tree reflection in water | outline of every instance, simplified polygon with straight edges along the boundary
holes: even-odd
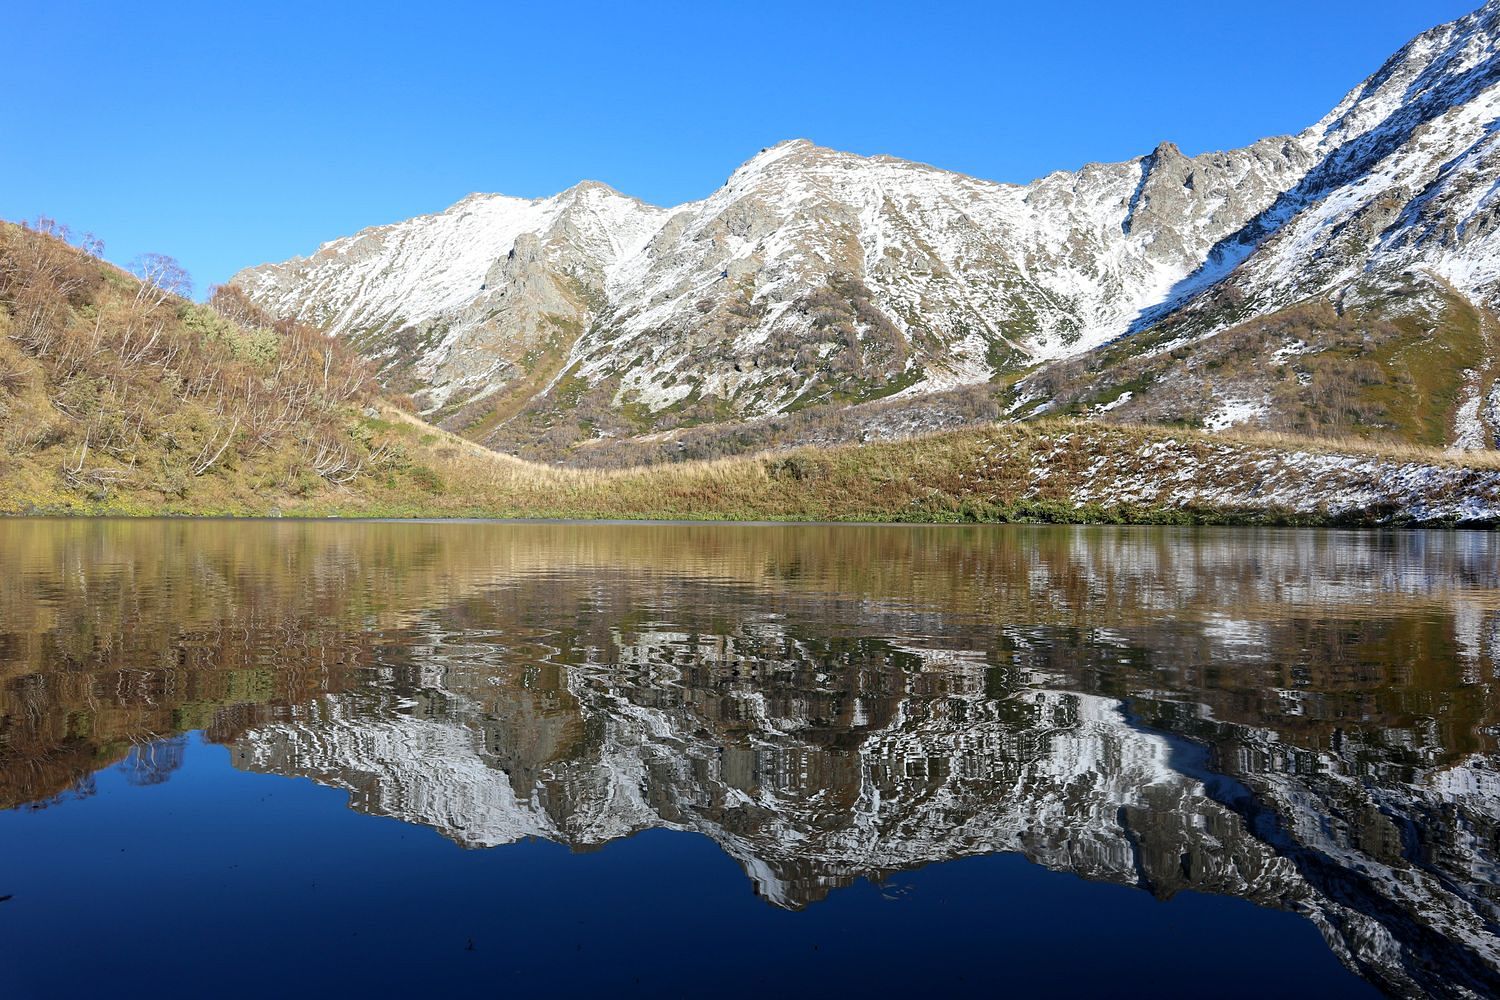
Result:
[[[1304,913],[1344,963],[1392,992],[1500,992],[1495,668],[1500,647],[1500,546],[1493,535],[1119,529],[524,525],[84,523],[6,522],[0,535],[0,797],[10,806],[55,802],[115,760],[134,785],[164,782],[183,763],[184,731],[202,729],[241,769],[305,777],[348,790],[353,808],[431,827],[465,846],[490,847],[538,836],[586,849],[657,826],[705,834],[739,862],[769,904],[797,910],[852,882],[964,856],[1013,851],[1047,867],[1168,896],[1188,888]]]

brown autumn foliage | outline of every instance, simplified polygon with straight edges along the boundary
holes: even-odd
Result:
[[[45,218],[31,224],[0,226],[0,321],[13,351],[0,342],[0,410],[3,453],[23,457],[55,452],[64,484],[96,498],[123,483],[180,497],[187,483],[223,468],[274,456],[278,473],[288,481],[309,472],[333,483],[347,483],[369,466],[369,452],[350,437],[340,409],[371,394],[373,384],[362,361],[333,340],[306,325],[273,321],[234,288],[218,288],[205,306],[186,299],[192,281],[178,263],[162,254],[138,258],[134,277],[91,256],[97,241],[72,246],[67,228]]]

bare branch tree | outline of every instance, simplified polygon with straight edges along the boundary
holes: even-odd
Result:
[[[148,253],[139,256],[132,261],[130,269],[141,281],[141,286],[137,293],[136,303],[149,311],[173,296],[184,298],[191,296],[192,282],[190,275],[174,258],[164,254]]]
[[[196,478],[204,475],[222,456],[232,442],[239,425],[237,417],[231,424],[221,441],[215,436],[211,436],[204,444],[202,449],[192,465],[192,473]],[[216,451],[212,450],[215,444],[219,445]]]

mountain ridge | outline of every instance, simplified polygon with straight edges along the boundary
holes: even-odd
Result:
[[[1055,243],[1044,217],[1071,209],[1065,204],[1077,183],[1110,185],[1122,207],[1137,187],[1132,164],[1088,165],[1077,173],[1056,172],[1025,186],[982,180],[892,157],[860,157],[792,139],[750,159],[713,196],[671,209],[656,209],[597,185],[641,215],[634,257],[606,262],[618,269],[597,290],[614,299],[608,314],[614,329],[651,346],[650,331],[675,321],[689,331],[704,324],[680,323],[684,309],[729,314],[720,321],[733,334],[753,327],[741,347],[764,345],[792,303],[840,277],[866,283],[871,272],[893,268],[882,257],[906,255],[896,263],[919,274],[918,285],[940,284],[936,295],[899,280],[900,288],[879,288],[881,320],[904,329],[885,335],[910,350],[914,328],[932,327],[931,315],[956,318],[939,335],[944,349],[927,351],[923,360],[936,371],[912,373],[913,365],[898,361],[880,372],[888,383],[903,376],[939,387],[984,381],[994,371],[988,357],[993,349],[1021,355],[1054,351],[1086,327],[1105,331],[1082,334],[1093,340],[1121,331],[1138,310],[1135,303],[1112,310],[1096,300],[1086,316],[1053,307],[1063,294],[1054,288],[1037,300],[1005,300],[992,289],[976,293],[951,277],[963,264],[1001,268],[1010,284],[1051,283],[1060,288],[1079,281],[1065,270],[1034,278],[1026,261],[966,261],[965,240],[1004,242],[993,225],[1028,228],[1028,239]],[[552,247],[553,281],[574,277],[591,263],[565,254],[553,229],[562,206],[582,184],[552,198],[521,202],[501,196],[469,197],[446,211],[332,241],[309,257],[241,272],[234,280],[272,311],[291,312],[365,344],[373,328],[405,322],[477,328],[483,321],[466,309],[494,299],[488,278],[494,265],[527,252],[527,234]],[[351,289],[342,258],[363,241],[399,242],[425,226],[437,240],[479,205],[532,214],[529,233],[502,222],[485,241],[472,242],[440,262],[397,246],[410,265],[378,295],[364,286],[381,275],[360,274]],[[427,343],[434,352],[460,351],[458,361],[443,374],[444,359],[431,358],[424,373],[437,389],[432,402],[447,403],[449,384],[491,386],[484,380],[497,366],[476,364],[476,356],[492,362],[484,351],[464,352],[461,339]],[[913,233],[900,212],[885,226],[877,217],[890,200],[891,173],[900,173],[895,193],[908,200],[944,201],[955,234],[941,248],[930,230]],[[859,212],[831,197],[805,220],[773,203],[780,196],[816,202],[841,173],[858,173]],[[690,394],[659,379],[625,378],[619,394],[635,391],[653,411],[673,405]],[[996,318],[1018,310],[1030,317],[1051,310],[1044,335],[1024,344]],[[1135,229],[1138,258],[1149,256],[1151,245],[1177,258],[1181,252],[1156,238],[1143,215]],[[796,400],[795,392],[770,393],[739,412],[749,415],[777,412]],[[531,312],[581,322],[583,314],[550,298],[525,303]],[[839,345],[843,350],[881,346],[882,337],[856,314],[852,342]],[[574,360],[593,373],[608,370],[611,359],[587,342]],[[738,387],[724,384],[724,372],[698,372],[702,392],[731,397]],[[804,255],[828,258],[836,252],[841,259],[808,277],[795,267]],[[1099,266],[1107,277],[1122,266],[1154,273],[1161,265],[1140,259],[1119,263],[1104,258]],[[367,350],[379,363],[390,349],[376,330],[377,347]],[[743,281],[753,282],[748,295],[723,294]],[[952,211],[957,201],[979,202],[978,211]],[[420,298],[396,304],[394,297],[420,290]],[[626,281],[643,291],[628,299],[622,292]],[[718,249],[714,254],[693,253],[705,241]],[[535,346],[535,337],[513,337],[522,348]],[[767,316],[753,316],[752,308],[767,302]],[[781,230],[815,229],[792,239]],[[1234,223],[1250,213],[1242,207],[1231,215]],[[959,326],[984,326],[978,337]],[[792,358],[781,358],[781,369],[796,368]],[[988,209],[988,220],[982,226],[974,217]],[[976,256],[999,251],[981,244]],[[1114,228],[1111,220],[1094,227],[1104,232]],[[808,379],[798,378],[791,385],[806,389]],[[783,209],[773,225],[765,215]],[[840,297],[858,303],[858,292]],[[389,253],[379,270],[391,268]]]
[[[414,394],[425,414],[449,429],[530,458],[566,459],[590,443],[867,401],[994,382],[1012,416],[1058,411],[1078,388],[1047,396],[1053,367],[1108,350],[1121,339],[1172,329],[1141,350],[1172,350],[1295,305],[1416,270],[1483,311],[1500,303],[1500,245],[1492,237],[1500,207],[1485,179],[1500,179],[1500,4],[1491,1],[1472,14],[1418,35],[1311,127],[1235,149],[1187,156],[1170,141],[1135,159],[1056,171],[1023,185],[985,180],[886,155],[856,156],[795,138],[761,150],[705,199],[663,209],[588,180],[544,200],[472,194],[448,209],[331,241],[307,257],[242,270],[232,280],[271,313],[323,325],[375,361],[385,384]],[[1431,405],[1447,407],[1444,444],[1494,440],[1495,422],[1444,384]],[[1361,404],[1334,416],[1333,426],[1361,435],[1410,437],[1410,427],[1379,407]],[[1238,423],[1305,432],[1298,415],[1260,402],[1261,390],[1234,410]],[[1481,400],[1494,388],[1494,350],[1486,344],[1477,357],[1456,359],[1449,382],[1475,382]],[[1110,419],[1150,419],[1149,386],[1136,386]],[[1479,413],[1480,438],[1459,428],[1464,407]],[[1213,427],[1217,410],[1187,413],[1183,421]]]

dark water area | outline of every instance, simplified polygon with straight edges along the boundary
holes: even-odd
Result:
[[[824,995],[831,992],[1201,996],[1500,994],[1500,535],[1150,528],[3,521],[0,540],[0,996],[210,992],[213,996],[404,994]]]

